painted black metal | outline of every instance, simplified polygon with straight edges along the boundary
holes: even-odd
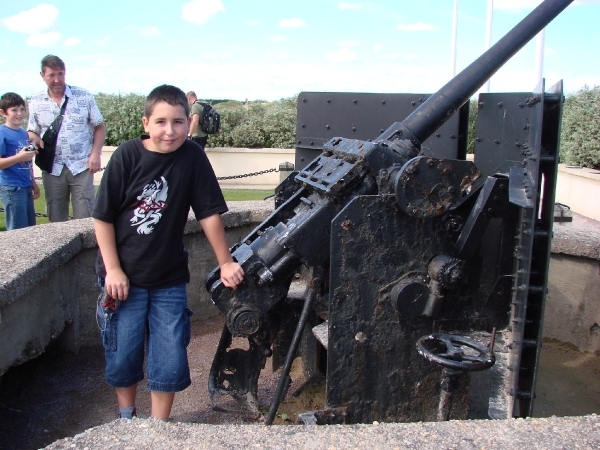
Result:
[[[488,369],[494,365],[495,359],[490,347],[484,345],[473,339],[458,335],[438,333],[421,337],[416,343],[418,351],[423,357],[432,362],[446,368],[458,371],[479,371]]]
[[[234,292],[221,284],[218,267],[208,276],[206,284],[216,305],[228,318],[210,376],[211,398],[231,394],[244,409],[257,409],[255,381],[276,340],[283,321],[292,280],[303,271],[320,275],[323,285],[314,296],[318,316],[328,320],[327,370],[327,408],[343,408],[352,422],[435,420],[440,370],[419,356],[414,344],[421,336],[444,331],[462,334],[505,327],[510,338],[511,412],[530,410],[538,347],[523,342],[539,342],[547,269],[534,274],[532,252],[546,252],[541,261],[548,262],[552,221],[537,218],[538,209],[545,219],[550,191],[539,209],[541,177],[555,177],[556,158],[540,152],[542,140],[557,148],[558,133],[546,138],[542,127],[557,127],[561,114],[546,112],[544,90],[527,95],[515,108],[524,109],[525,133],[502,154],[503,140],[489,150],[477,150],[475,164],[427,155],[421,144],[449,116],[448,104],[453,113],[486,78],[473,74],[474,64],[457,77],[463,84],[452,81],[399,124],[394,124],[374,141],[335,137],[324,143],[321,155],[298,171],[294,179],[284,181],[276,197],[277,210],[231,251],[246,273],[244,281]],[[484,71],[496,71],[514,49],[523,45],[534,29],[545,26],[570,1],[547,0],[486,55]],[[410,177],[428,193],[453,187],[466,195],[439,197],[421,203],[402,181],[403,167],[429,170],[429,160],[442,176]],[[466,417],[467,380],[460,382],[454,397],[453,417]],[[230,349],[232,335],[249,338],[250,350]],[[415,209],[430,210],[442,202],[435,214],[412,214],[401,204],[406,198]],[[504,136],[505,121],[491,121],[489,134]],[[411,283],[418,295],[429,293],[426,303],[411,302]],[[282,377],[282,390],[277,398],[283,397],[289,383]],[[518,370],[525,364],[531,364],[531,370]],[[553,112],[561,102],[552,101]]]
[[[296,153],[295,166],[297,170],[301,170],[322,153],[324,144],[335,136],[366,141],[380,135],[389,125],[391,120],[401,121],[418,108],[431,94],[384,93],[382,94],[368,93],[326,92],[301,92],[298,96],[296,135]],[[437,130],[435,134],[423,142],[423,147],[440,158],[453,159],[465,159],[467,141],[468,105],[466,105],[454,116],[449,121]]]

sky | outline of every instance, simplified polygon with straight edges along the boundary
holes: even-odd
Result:
[[[27,97],[46,88],[39,74],[41,58],[54,53],[66,62],[66,83],[85,88],[93,93],[146,93],[160,84],[173,84],[185,91],[193,90],[203,99],[272,100],[295,96],[304,91],[433,93],[452,78],[452,24],[454,0],[121,0],[46,0],[0,0],[0,94],[11,90]],[[563,79],[566,93],[573,93],[585,86],[600,85],[600,0],[576,0],[545,29],[543,74],[548,87]],[[457,69],[459,73],[485,51],[488,0],[458,0]],[[532,91],[537,84],[535,65],[536,42],[536,37],[492,77],[490,92]],[[539,4],[541,0],[494,0],[492,44],[496,42]]]

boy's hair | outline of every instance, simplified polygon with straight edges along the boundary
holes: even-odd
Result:
[[[13,107],[20,106],[25,106],[25,101],[21,96],[17,94],[12,92],[8,92],[0,97],[0,110],[7,114],[8,109]]]
[[[46,67],[52,69],[56,69],[65,71],[66,69],[64,62],[57,56],[51,54],[44,57],[41,61],[41,72],[43,73]]]
[[[146,99],[145,104],[144,115],[147,119],[150,117],[156,104],[160,102],[164,102],[172,106],[180,106],[184,109],[186,117],[189,116],[189,107],[186,95],[182,90],[174,86],[165,84],[157,87],[152,90]]]

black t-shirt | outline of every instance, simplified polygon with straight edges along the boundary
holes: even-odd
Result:
[[[99,188],[92,217],[114,225],[117,249],[122,269],[128,277],[132,285],[148,289],[165,288],[189,281],[187,257],[183,244],[183,236],[190,206],[198,220],[227,211],[227,206],[209,161],[205,154],[197,144],[187,141],[175,151],[170,153],[149,152],[143,145],[141,137],[121,144],[113,154],[107,166]],[[99,251],[97,267],[97,274],[104,277],[106,273]]]

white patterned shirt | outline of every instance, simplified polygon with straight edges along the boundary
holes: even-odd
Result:
[[[57,176],[61,174],[63,166],[67,166],[73,175],[80,173],[88,169],[88,159],[91,153],[93,141],[94,128],[104,121],[103,117],[91,93],[84,89],[78,87],[66,85],[65,96],[69,98],[56,146],[56,153],[51,174]],[[29,119],[27,129],[37,133],[40,139],[60,112],[60,108],[65,99],[64,95],[60,106],[49,97],[47,90],[33,96],[29,101]]]

